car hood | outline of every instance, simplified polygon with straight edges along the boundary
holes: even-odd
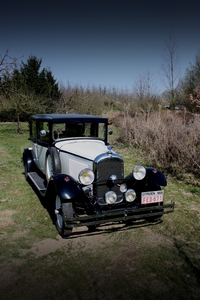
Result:
[[[86,158],[92,160],[93,160],[99,155],[103,153],[107,153],[108,149],[104,142],[101,140],[80,139],[79,139],[68,140],[60,141],[59,141],[55,143],[55,147],[62,151],[69,153]]]

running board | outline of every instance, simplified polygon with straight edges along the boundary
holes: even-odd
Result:
[[[28,174],[28,175],[31,180],[37,188],[41,193],[45,193],[46,191],[45,179],[40,176],[35,172],[31,172],[29,173]]]

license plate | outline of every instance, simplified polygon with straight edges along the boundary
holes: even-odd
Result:
[[[142,204],[147,204],[163,202],[164,191],[162,190],[158,191],[154,191],[146,192],[142,192],[141,203]]]

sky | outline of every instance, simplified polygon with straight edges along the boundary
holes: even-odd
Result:
[[[7,0],[1,3],[0,16],[0,53],[1,57],[8,50],[11,57],[19,58],[19,62],[26,62],[29,56],[35,56],[42,60],[42,68],[50,69],[57,82],[62,85],[79,85],[83,87],[103,87],[127,90],[131,91],[139,78],[149,73],[156,90],[160,93],[165,88],[161,74],[161,67],[163,63],[163,57],[166,46],[166,42],[171,35],[177,46],[176,52],[179,57],[180,74],[184,75],[185,70],[193,63],[196,55],[200,48],[200,4],[199,0],[139,0],[110,0],[81,0]]]

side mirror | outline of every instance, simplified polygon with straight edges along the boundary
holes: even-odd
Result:
[[[113,130],[111,129],[109,129],[108,132],[109,135],[112,135],[113,134]]]
[[[45,130],[41,130],[40,133],[40,137],[45,137],[46,135],[46,131]]]

